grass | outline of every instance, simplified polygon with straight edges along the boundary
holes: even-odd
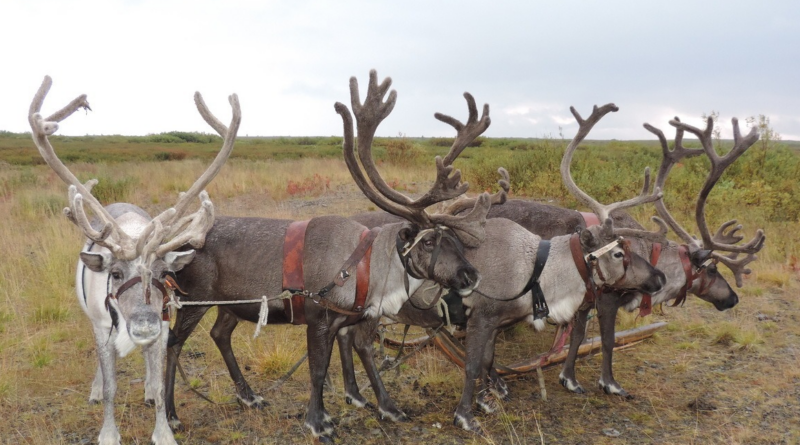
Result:
[[[374,412],[345,405],[336,350],[330,366],[334,384],[324,400],[343,443],[402,443],[411,437],[430,443],[798,443],[800,434],[796,413],[800,368],[797,290],[800,237],[797,230],[800,190],[796,179],[800,162],[795,152],[781,149],[768,153],[767,174],[754,169],[746,155],[724,177],[709,199],[709,221],[714,225],[736,216],[751,236],[756,227],[764,227],[769,239],[739,294],[741,303],[731,311],[721,312],[694,298],[682,308],[664,308],[645,320],[620,312],[620,330],[664,319],[670,324],[655,337],[615,356],[615,378],[637,398],[628,402],[604,395],[594,387],[600,371],[600,357],[578,362],[576,374],[590,394],[582,396],[566,393],[558,384],[556,371],[545,372],[549,402],[541,402],[535,377],[511,381],[512,398],[498,415],[479,415],[488,437],[480,438],[453,428],[450,421],[463,384],[463,373],[434,349],[426,349],[407,361],[400,373],[388,372],[383,379],[398,405],[413,417],[411,423],[397,424],[379,420]],[[74,266],[83,237],[60,213],[66,202],[66,185],[41,163],[27,136],[2,134],[0,140],[0,210],[6,218],[0,228],[0,399],[0,438],[7,443],[76,443],[96,440],[103,408],[86,403],[96,363],[93,334],[74,297]],[[233,346],[246,379],[272,405],[258,412],[239,408],[223,361],[208,335],[216,312],[211,309],[185,347],[182,362],[194,385],[220,404],[206,405],[179,382],[176,391],[179,412],[188,429],[178,435],[182,443],[254,443],[258,438],[281,443],[310,443],[301,422],[309,396],[306,364],[280,388],[267,395],[266,389],[305,353],[305,328],[269,325],[253,340],[253,324],[243,323],[234,333]],[[346,215],[374,209],[358,192],[342,162],[338,138],[240,138],[234,155],[208,189],[219,215],[262,216],[298,219],[333,213]],[[159,139],[111,137],[52,138],[56,149],[82,181],[97,177],[102,200],[126,199],[154,215],[170,206],[217,152],[219,142],[189,142],[175,134]],[[553,140],[485,139],[479,147],[468,148],[457,163],[475,191],[495,188],[497,165],[510,168],[513,196],[550,199],[573,206],[556,173],[561,143]],[[656,166],[657,146],[647,142],[587,143],[575,156],[576,181],[603,200],[620,199],[638,190],[644,164]],[[143,359],[136,351],[118,362],[117,420],[125,444],[149,439],[154,411],[143,406]],[[386,149],[394,139],[378,139],[379,166],[388,183],[407,193],[423,193],[434,178],[432,156],[447,152],[446,142],[405,138],[413,153],[402,167],[385,162]],[[695,159],[674,172],[667,189],[668,205],[682,222],[690,226],[694,194],[708,165]],[[547,349],[553,337],[521,325],[499,335],[498,360],[505,364]],[[717,410],[694,412],[687,405],[696,398],[714,405]],[[642,222],[652,214],[650,206],[632,212]],[[602,434],[607,427],[622,432],[616,440]],[[591,320],[589,335],[597,335],[596,320]],[[362,384],[367,380],[357,363],[357,377]]]

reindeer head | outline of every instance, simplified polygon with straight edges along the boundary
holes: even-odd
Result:
[[[661,145],[663,160],[656,179],[656,186],[663,189],[667,177],[673,166],[684,158],[706,154],[711,163],[711,169],[700,191],[696,205],[695,218],[702,242],[689,234],[687,230],[678,223],[668,210],[663,200],[656,201],[655,205],[659,214],[684,242],[679,251],[689,281],[675,305],[682,303],[686,291],[690,292],[702,299],[711,303],[719,310],[729,309],[738,303],[738,296],[717,269],[717,263],[724,263],[733,273],[738,287],[742,286],[742,276],[751,272],[744,266],[758,258],[754,255],[764,246],[765,236],[762,230],[758,230],[753,239],[744,245],[737,244],[745,238],[735,232],[743,229],[735,220],[727,221],[721,225],[716,234],[712,236],[706,223],[704,209],[706,200],[710,192],[723,173],[725,169],[758,140],[759,134],[754,127],[746,137],[741,136],[737,118],[732,120],[734,136],[734,148],[727,154],[721,157],[717,154],[712,142],[713,120],[709,117],[705,131],[684,123],[677,116],[669,122],[676,130],[674,147],[670,150],[663,132],[649,124],[643,124],[646,129],[658,137]],[[703,149],[686,149],[682,143],[685,131],[692,133],[700,140]],[[746,253],[745,257],[737,259],[739,253]],[[720,254],[714,250],[730,253],[728,255]]]
[[[572,195],[594,211],[603,224],[582,230],[580,234],[580,246],[587,260],[595,262],[594,275],[595,284],[616,290],[635,290],[650,293],[662,288],[666,280],[664,274],[630,249],[629,241],[622,238],[624,236],[663,240],[666,233],[666,227],[663,221],[657,218],[652,219],[660,226],[660,230],[653,232],[631,229],[615,228],[609,215],[613,210],[629,208],[641,204],[658,200],[662,194],[658,187],[650,194],[650,175],[649,168],[645,170],[645,179],[643,189],[639,196],[625,201],[602,205],[578,187],[571,176],[570,167],[572,156],[580,143],[603,116],[619,109],[613,104],[608,104],[599,108],[595,106],[592,113],[585,121],[573,107],[569,108],[579,124],[578,132],[566,149],[560,168],[563,181]]]
[[[117,343],[121,356],[130,349],[128,339],[139,345],[146,345],[158,338],[162,331],[162,318],[168,293],[168,277],[181,269],[194,258],[194,250],[174,252],[186,243],[195,248],[203,247],[207,233],[214,221],[214,207],[203,189],[219,171],[231,152],[241,118],[238,98],[233,94],[229,99],[234,112],[230,128],[226,127],[211,114],[199,93],[195,93],[195,101],[200,114],[224,139],[223,146],[212,164],[185,193],[181,194],[175,206],[150,219],[142,212],[117,212],[117,218],[106,208],[90,193],[97,180],[91,180],[84,185],[66,167],[57,156],[48,138],[58,129],[58,124],[80,108],[90,109],[85,95],[81,95],[65,107],[45,119],[39,113],[53,80],[46,76],[30,107],[29,118],[34,142],[45,161],[69,187],[69,206],[64,209],[65,215],[84,232],[92,244],[108,249],[100,252],[81,252],[81,259],[90,270],[108,274],[108,294],[106,303],[119,332]],[[187,214],[191,200],[199,196],[200,209],[192,214]],[[95,216],[94,221],[90,222],[83,205],[84,199]],[[136,206],[115,204],[132,208]]]
[[[396,101],[396,92],[392,90],[385,101],[383,99],[391,85],[390,77],[378,84],[376,71],[372,69],[365,102],[360,102],[357,78],[350,78],[351,104],[356,118],[358,135],[357,141],[358,161],[355,152],[352,115],[346,106],[337,102],[334,109],[342,116],[344,127],[343,151],[346,163],[356,183],[365,195],[380,208],[392,214],[405,218],[409,222],[398,232],[397,245],[398,254],[408,274],[415,278],[432,280],[448,288],[467,294],[477,286],[480,277],[477,270],[463,257],[463,247],[477,247],[484,239],[485,218],[491,204],[489,194],[483,194],[476,201],[471,211],[465,215],[431,214],[424,210],[434,204],[463,195],[468,189],[468,183],[462,183],[460,170],[453,171],[452,163],[469,143],[485,131],[490,124],[489,107],[485,105],[480,120],[474,98],[468,93],[464,93],[469,109],[469,118],[466,125],[449,116],[436,113],[435,118],[454,127],[458,133],[446,158],[436,157],[437,176],[433,187],[419,199],[413,200],[389,187],[378,172],[371,151],[374,135],[379,123],[391,113]]]

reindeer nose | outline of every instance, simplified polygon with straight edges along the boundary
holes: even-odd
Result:
[[[128,331],[132,340],[138,345],[145,345],[154,341],[161,334],[161,318],[155,312],[148,312],[144,313],[136,313],[132,315],[128,321]]]
[[[480,277],[477,271],[473,268],[463,268],[459,274],[462,278],[464,282],[464,288],[471,288],[479,281]]]

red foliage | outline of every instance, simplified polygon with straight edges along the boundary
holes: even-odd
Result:
[[[290,196],[296,196],[300,195],[305,196],[309,195],[314,196],[320,195],[330,188],[330,178],[327,176],[323,176],[317,173],[315,173],[313,177],[308,177],[301,181],[288,180],[286,192]]]

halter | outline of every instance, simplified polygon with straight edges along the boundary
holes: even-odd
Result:
[[[426,310],[435,306],[438,302],[443,292],[443,288],[440,288],[430,306],[417,306],[410,297],[409,276],[419,280],[425,279],[425,277],[417,276],[410,267],[412,261],[409,255],[411,251],[425,236],[431,233],[435,233],[435,240],[434,249],[431,255],[431,259],[428,269],[428,277],[434,277],[434,269],[440,253],[443,240],[448,240],[455,246],[459,256],[465,261],[463,254],[463,245],[455,234],[447,226],[436,225],[435,227],[419,231],[413,240],[407,242],[403,241],[398,233],[396,240],[396,249],[399,256],[405,272],[404,277],[404,285],[406,293],[409,297],[409,301],[416,309]]]
[[[696,266],[692,263],[687,245],[684,244],[679,246],[679,255],[686,277],[686,281],[674,303],[670,307],[682,306],[687,298],[688,290],[692,287],[694,280],[700,278],[700,288],[695,295],[701,296],[705,295],[715,283],[717,275],[709,279],[708,274],[708,266],[715,265],[718,263],[718,259],[713,257],[708,259],[698,266]]]
[[[162,294],[163,299],[162,320],[167,321],[169,320],[168,306],[166,304],[169,300],[169,295],[167,289],[168,286],[171,289],[178,289],[177,284],[171,276],[167,276],[167,281],[167,287],[159,281],[153,277],[151,280],[151,284],[157,288]],[[134,286],[142,282],[143,281],[141,275],[128,280],[120,286],[115,294],[109,292],[106,298],[105,305],[106,309],[110,312],[110,300],[113,299],[118,301],[120,296]],[[151,293],[150,286],[145,286],[145,303],[149,305],[151,302]]]
[[[579,272],[585,283],[586,288],[585,301],[590,303],[594,301],[597,295],[598,290],[602,290],[610,287],[614,288],[622,286],[625,282],[628,269],[631,259],[630,241],[620,237],[610,243],[584,255],[582,249],[580,242],[580,234],[577,232],[570,237],[570,248],[574,261]],[[618,246],[622,247],[624,253],[623,262],[623,274],[616,282],[609,284],[603,274],[598,262],[599,258],[611,251]],[[593,279],[593,273],[594,271],[603,284],[598,288]]]

